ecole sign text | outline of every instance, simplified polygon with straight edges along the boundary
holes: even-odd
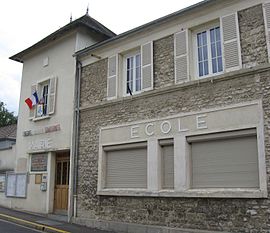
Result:
[[[179,118],[177,119],[160,121],[158,122],[154,122],[148,123],[144,125],[134,125],[130,127],[130,138],[132,139],[141,137],[141,130],[143,130],[145,135],[151,137],[149,136],[161,135],[165,135],[170,133],[173,131],[181,132],[185,132],[189,131],[189,129],[185,127],[182,126],[182,120],[183,119]],[[206,113],[201,115],[197,115],[196,118],[195,122],[196,126],[196,129],[200,130],[201,129],[207,129],[207,117]]]

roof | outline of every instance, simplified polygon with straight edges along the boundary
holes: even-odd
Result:
[[[30,47],[10,57],[10,59],[23,63],[23,56],[45,45],[49,42],[53,41],[61,37],[72,30],[81,26],[85,27],[97,33],[102,34],[106,37],[110,38],[116,35],[116,34],[103,25],[93,18],[87,14],[73,21],[54,32],[38,42]]]
[[[16,139],[17,125],[18,124],[11,124],[13,125],[3,126],[5,127],[0,127],[0,139]]]
[[[160,18],[140,26],[123,33],[110,38],[104,41],[95,44],[79,51],[74,54],[74,56],[77,56],[84,55],[93,50],[99,48],[103,46],[111,43],[118,40],[124,39],[137,33],[146,30],[150,30],[148,29],[154,26],[157,26],[168,21],[170,21],[179,16],[188,13],[193,10],[197,9],[197,8],[206,6],[217,1],[218,0],[205,0],[200,2],[173,13]]]

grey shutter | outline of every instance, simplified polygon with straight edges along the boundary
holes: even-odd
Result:
[[[112,99],[117,97],[117,87],[118,65],[118,57],[116,54],[115,56],[109,57],[108,60],[108,67],[107,84],[107,97],[108,99]]]
[[[144,148],[137,148],[120,150],[108,151],[106,153],[106,177],[105,188],[147,188],[147,151],[146,147]]]
[[[142,84],[142,90],[149,90],[153,89],[153,42],[151,41],[141,46],[141,66]]]
[[[51,79],[50,77],[49,94],[49,99],[48,112],[49,114],[53,114],[55,111],[56,97],[57,81],[57,77],[52,77]]]
[[[174,147],[171,143],[171,145],[166,145],[162,146],[162,177],[163,175],[162,184],[162,188],[165,189],[173,189],[174,187]]]
[[[231,138],[214,140],[193,142],[191,145],[192,163],[192,187],[195,188],[259,188],[258,163],[258,157],[257,138],[255,134],[251,136],[246,136]]]
[[[189,71],[188,52],[188,31],[186,30],[174,34],[174,56],[175,62],[174,60],[175,68],[175,83],[181,83],[189,80]]]
[[[35,116],[36,111],[36,107],[35,107],[31,109],[29,109],[29,119],[33,119]],[[31,86],[31,90],[30,97],[37,89],[37,84],[35,84]]]
[[[221,24],[223,39],[224,62],[225,64],[225,71],[230,71],[239,69],[242,67],[241,52],[240,41],[239,30],[238,21],[238,17],[237,13],[236,13],[221,17]]]
[[[270,59],[270,3],[265,3],[263,6],[264,12],[263,10],[264,14],[265,27],[266,35],[267,42],[268,54],[268,59]]]

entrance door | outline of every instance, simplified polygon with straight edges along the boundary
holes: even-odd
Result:
[[[61,153],[57,153],[56,156],[56,163],[55,182],[54,203],[54,211],[57,213],[66,213],[66,212],[68,208],[68,203],[69,183],[69,177],[70,163],[69,152],[65,152]]]

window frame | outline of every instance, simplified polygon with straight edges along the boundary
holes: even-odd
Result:
[[[134,65],[135,69],[133,67],[133,76],[134,74],[133,81],[133,89],[135,89],[135,91],[131,90],[132,91],[132,95],[136,95],[142,93],[142,63],[141,50],[137,49],[139,50],[132,51],[134,52],[127,53],[124,55],[123,56],[123,63],[122,61],[123,67],[122,65],[123,73],[123,95],[124,97],[131,96],[128,92],[127,94],[127,59],[131,58],[132,57],[136,60],[136,56],[139,55],[140,55],[140,87],[141,89],[137,91],[136,90],[136,63],[135,66]]]
[[[218,21],[219,22],[210,23],[199,27],[194,30],[192,30],[192,44],[194,61],[195,73],[195,79],[202,79],[222,74],[226,71],[223,70],[225,69],[224,62],[224,56],[223,41],[222,28],[220,22]],[[221,52],[222,62],[222,71],[214,73],[213,72],[212,58],[211,49],[211,45],[210,30],[217,27],[219,27],[220,31]],[[208,75],[199,76],[198,52],[197,35],[203,32],[206,31],[207,39],[207,44],[208,64],[208,71],[209,71]]]

